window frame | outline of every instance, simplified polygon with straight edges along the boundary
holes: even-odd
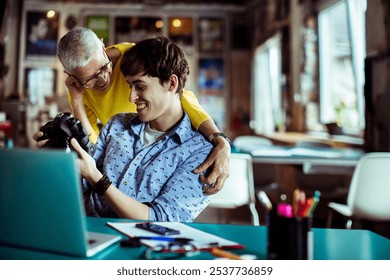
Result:
[[[356,10],[353,10],[356,6],[357,1],[352,3],[350,0],[325,0],[319,2],[317,7],[318,15],[318,59],[319,63],[318,68],[319,80],[318,78],[319,88],[319,122],[323,124],[331,122],[328,114],[336,115],[335,107],[326,108],[327,98],[331,100],[332,96],[328,96],[323,92],[328,90],[327,85],[332,82],[324,81],[324,64],[329,62],[324,60],[323,54],[324,50],[322,42],[321,23],[320,17],[323,12],[341,3],[345,3],[346,11],[346,22],[348,30],[348,36],[351,48],[350,47],[351,64],[356,102],[357,124],[353,129],[344,127],[343,128],[344,133],[352,135],[361,135],[365,127],[364,86],[364,70],[365,48],[365,18],[363,15],[360,27],[363,29],[360,33],[356,32],[356,28],[352,22],[353,19],[356,19]],[[368,6],[364,0],[358,4],[362,6],[360,8]],[[360,39],[360,43],[355,42]],[[336,118],[333,118],[334,122],[336,122]],[[359,37],[362,33],[363,35]]]

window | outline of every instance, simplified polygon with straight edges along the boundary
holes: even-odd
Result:
[[[265,134],[274,132],[276,127],[283,126],[284,124],[284,118],[281,109],[281,65],[281,36],[277,34],[256,49],[254,61],[254,96],[253,102],[254,106],[253,110],[254,114],[254,123],[252,123],[252,127],[257,134]]]
[[[320,101],[320,119],[321,123],[337,123],[342,126],[344,132],[352,134],[358,134],[364,127],[364,102],[363,98],[364,76],[365,40],[365,20],[366,0],[342,0],[340,1],[332,1],[333,5],[329,5],[330,1],[325,1],[321,2],[324,6],[319,8],[318,23],[319,49],[319,79]]]

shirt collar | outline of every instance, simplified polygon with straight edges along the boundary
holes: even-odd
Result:
[[[172,136],[173,140],[180,144],[194,137],[194,129],[193,129],[189,118],[186,112],[185,111],[182,119],[168,134],[168,136]],[[138,116],[138,114],[129,114],[129,119],[128,126],[138,138],[140,138],[145,128],[146,124],[141,121]]]

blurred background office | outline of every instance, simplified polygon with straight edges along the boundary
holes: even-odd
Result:
[[[125,41],[134,42],[160,32],[184,47],[190,63],[191,75],[186,87],[195,93],[203,107],[209,112],[221,130],[233,139],[242,135],[255,135],[267,138],[277,145],[295,145],[300,141],[321,141],[332,147],[347,147],[360,148],[366,151],[390,151],[390,118],[388,109],[390,105],[389,67],[390,33],[390,2],[383,0],[218,0],[211,1],[193,0],[122,0],[114,1],[92,0],[75,1],[23,0],[2,0],[0,7],[0,147],[5,147],[10,140],[17,147],[34,147],[31,134],[61,111],[70,111],[64,83],[66,77],[53,49],[52,41],[58,42],[61,37],[74,27],[81,26],[91,28],[108,45]],[[29,50],[29,39],[34,26],[33,18],[45,19],[45,35],[40,39],[48,49],[36,53]],[[276,180],[283,186],[294,185],[294,169],[283,168]],[[350,175],[346,177],[345,184],[349,184]]]
[[[156,33],[164,33],[185,48],[191,64],[191,76],[187,87],[196,93],[201,103],[212,116],[220,128],[232,138],[244,134],[259,134],[268,135],[276,132],[292,131],[326,136],[331,123],[339,125],[343,136],[348,135],[351,144],[364,144],[364,140],[369,149],[387,149],[390,143],[374,129],[386,123],[386,118],[381,114],[369,114],[373,103],[384,104],[377,99],[385,99],[383,79],[371,72],[379,71],[385,78],[385,73],[380,67],[386,68],[387,38],[386,22],[388,6],[387,1],[345,0],[264,0],[208,1],[146,0],[110,1],[88,0],[80,1],[8,0],[1,3],[1,34],[0,41],[2,48],[0,101],[5,102],[19,102],[25,109],[23,117],[14,119],[15,132],[20,132],[14,140],[21,145],[31,145],[29,138],[31,127],[48,113],[54,114],[53,104],[63,109],[66,90],[64,83],[65,75],[57,58],[52,42],[57,41],[67,32],[76,26],[84,26],[93,29],[106,45],[127,41],[134,42]],[[34,30],[38,34],[40,24],[45,26],[41,47],[47,47],[45,51],[32,53],[29,42]],[[372,132],[369,137],[365,132],[366,128]],[[45,99],[45,104],[35,101]],[[43,85],[37,89],[36,84]]]

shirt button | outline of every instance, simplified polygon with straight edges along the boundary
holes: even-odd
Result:
[[[124,181],[124,185],[127,185],[127,181]]]

